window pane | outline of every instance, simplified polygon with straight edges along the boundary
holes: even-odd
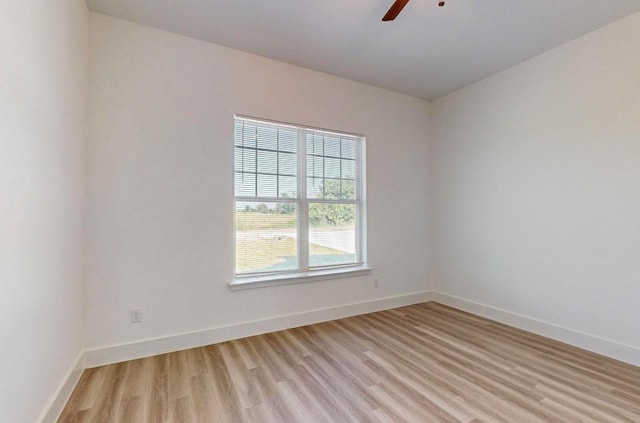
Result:
[[[341,198],[341,181],[338,179],[325,179],[323,182],[323,190],[325,199],[332,199],[336,200]]]
[[[318,135],[308,134],[306,135],[307,142],[307,150],[308,154],[312,154],[323,155],[324,148],[323,137]]]
[[[340,150],[341,146],[340,143],[340,139],[336,138],[328,137],[324,137],[324,156],[340,157]]]
[[[258,151],[257,164],[258,172],[275,173],[277,172],[277,153],[268,151]]]
[[[234,133],[235,138],[234,143],[238,146],[256,148],[256,126],[244,123],[240,123],[239,125],[236,125]]]
[[[284,153],[279,153],[279,174],[283,174],[296,175],[297,167],[297,158],[296,154]]]
[[[324,157],[313,156],[307,155],[307,176],[312,177],[323,177],[324,173]]]
[[[356,206],[340,204],[318,204],[310,203],[309,208],[309,263],[311,267],[356,263]]]
[[[242,131],[244,126],[244,122],[236,121],[234,127],[234,145],[239,146],[243,145],[242,144]]]
[[[340,163],[340,159],[330,158],[325,158],[324,175],[325,178],[341,178]]]
[[[279,176],[279,197],[284,198],[297,198],[297,178],[289,176]]]
[[[288,131],[280,131],[279,136],[279,150],[288,152],[297,153],[297,133],[294,131]]]
[[[347,178],[354,179],[355,177],[355,161],[351,160],[347,160],[343,159],[342,161],[341,159],[342,173],[342,178]]]
[[[307,198],[311,199],[316,198],[323,198],[323,180],[320,178],[307,178]]]
[[[295,204],[274,202],[267,203],[245,202],[236,202],[236,273],[271,272],[297,269],[298,265],[296,235],[297,216]]]
[[[343,139],[341,146],[342,144],[341,157],[344,158],[348,158],[355,159],[355,141],[351,140],[347,140]]]
[[[256,174],[251,174],[235,173],[235,196],[249,196],[253,197],[257,193],[255,192],[256,186]]]
[[[277,197],[277,176],[273,175],[268,175],[258,174],[257,187],[257,191],[258,197]]]
[[[356,198],[355,185],[355,181],[351,180],[342,180],[341,183],[341,194],[340,198],[342,199],[355,200]]]
[[[256,150],[247,148],[240,148],[236,147],[235,152],[234,163],[236,171],[255,172],[256,170]]]
[[[277,134],[278,131],[274,128],[268,127],[258,127],[257,132],[257,140],[258,148],[276,150],[278,145]]]

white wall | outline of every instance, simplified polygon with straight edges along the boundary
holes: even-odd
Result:
[[[34,422],[42,415],[72,368],[81,350],[82,274],[85,126],[88,51],[88,10],[83,0],[0,1],[0,348],[0,420],[8,422]]]
[[[417,99],[200,41],[91,13],[90,106],[90,138],[88,150],[88,217],[86,345],[93,348],[194,331],[287,314],[427,290],[429,221],[428,166],[429,103]],[[229,292],[226,284],[232,279],[233,202],[232,165],[233,113],[364,134],[367,138],[369,257],[381,287],[374,289],[371,276]],[[129,309],[138,306],[143,308],[143,324],[129,324]]]
[[[434,274],[437,291],[632,346],[640,349],[640,38],[640,14],[635,14],[434,102],[433,107],[433,216]]]

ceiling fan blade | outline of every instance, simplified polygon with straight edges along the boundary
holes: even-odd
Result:
[[[394,20],[406,5],[407,4],[409,0],[396,0],[394,3],[382,19],[382,21],[389,21]]]

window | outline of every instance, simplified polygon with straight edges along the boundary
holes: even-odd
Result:
[[[235,218],[235,278],[258,276],[307,274],[325,270],[346,271],[364,265],[363,230],[363,137],[285,124],[280,124],[236,116],[234,136]]]

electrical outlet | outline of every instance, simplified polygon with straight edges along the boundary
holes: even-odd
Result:
[[[379,278],[375,277],[377,278],[374,278],[374,288],[378,288],[379,286]]]
[[[130,323],[141,323],[142,321],[142,309],[140,308],[134,308],[130,310]]]

